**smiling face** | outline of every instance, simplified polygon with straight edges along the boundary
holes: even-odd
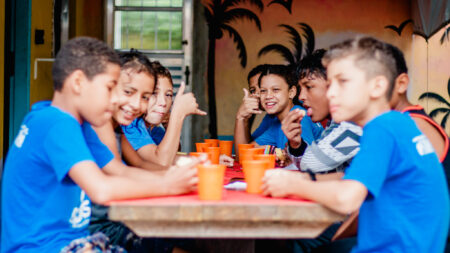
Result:
[[[117,98],[113,91],[117,84],[120,74],[120,67],[115,64],[107,64],[105,72],[94,76],[91,81],[83,77],[83,85],[80,86],[80,101],[78,110],[80,115],[83,120],[88,122],[92,125],[97,127],[101,126],[111,119],[113,112],[113,108],[117,101]]]
[[[173,87],[172,83],[168,77],[158,77],[157,84],[153,94],[152,95],[151,101],[148,105],[147,114],[145,119],[149,124],[154,125],[158,125],[162,122],[164,118],[169,112],[172,105],[173,93]]]
[[[367,120],[367,114],[371,97],[369,88],[374,80],[366,80],[366,75],[362,70],[355,66],[354,61],[354,56],[349,56],[334,60],[329,63],[327,69],[329,88],[328,86],[327,97],[329,100],[329,106],[332,117],[336,122],[348,121],[352,121],[359,125],[363,125]]]
[[[303,106],[307,108],[307,114],[311,117],[312,121],[317,122],[321,121],[327,118],[330,115],[328,99],[326,98],[327,88],[327,81],[321,77],[315,74],[311,74],[299,80],[299,86],[301,87],[301,91],[299,96],[299,100],[303,102]]]
[[[121,70],[120,80],[115,90],[118,98],[118,101],[114,109],[113,119],[120,125],[128,125],[136,118],[143,114],[147,110],[147,106],[155,85],[153,76],[152,76],[146,72],[141,72],[137,73],[129,69]]]
[[[278,117],[283,114],[287,114],[293,105],[292,98],[295,96],[296,90],[295,86],[290,89],[284,78],[274,74],[270,74],[262,77],[260,87],[260,98],[262,106],[267,113],[271,115],[275,115]]]

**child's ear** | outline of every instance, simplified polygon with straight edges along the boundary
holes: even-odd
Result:
[[[77,94],[81,93],[82,85],[85,82],[86,78],[85,74],[80,70],[76,70],[70,74],[68,78],[66,79],[72,91],[76,94]]]
[[[293,86],[289,89],[289,95],[288,93],[289,99],[290,99],[292,100],[295,96],[297,92],[297,88],[295,85]]]
[[[389,82],[387,78],[384,76],[375,76],[370,83],[370,93],[371,97],[376,98],[383,97],[381,96],[386,96],[387,91],[389,86]]]
[[[401,73],[396,79],[395,83],[396,87],[395,86],[396,92],[398,92],[400,94],[404,94],[407,90],[409,82],[409,76],[405,73]]]

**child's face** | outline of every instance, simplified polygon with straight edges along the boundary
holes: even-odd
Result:
[[[327,88],[327,81],[319,76],[313,74],[302,78],[299,82],[299,86],[301,87],[301,91],[299,96],[299,100],[303,101],[303,105],[307,108],[307,113],[315,123],[316,122],[321,121],[328,117],[330,113],[328,99],[326,98]]]
[[[119,82],[115,91],[118,97],[118,102],[114,109],[113,118],[121,125],[128,125],[135,119],[141,115],[146,111],[148,103],[154,88],[154,77],[145,72],[138,73],[128,70],[122,70],[120,76]]]
[[[102,126],[109,120],[110,120],[113,113],[113,109],[117,99],[113,91],[117,84],[120,74],[120,66],[113,64],[107,64],[105,72],[94,76],[92,80],[85,82],[89,85],[83,85],[80,92],[81,100],[79,109],[81,117],[92,125],[98,127]]]
[[[333,119],[337,122],[348,121],[352,121],[358,124],[366,121],[367,110],[371,99],[368,81],[364,72],[354,65],[354,59],[351,55],[343,58],[334,60],[330,62],[327,68],[328,82],[329,85],[327,93],[327,97],[329,100],[329,108]]]
[[[258,85],[258,81],[260,74],[256,74],[256,75],[250,78],[249,83],[249,91],[251,96],[259,98],[260,96],[260,90]]]
[[[273,115],[277,115],[285,110],[290,104],[291,99],[295,96],[295,89],[289,89],[289,87],[285,80],[281,77],[273,74],[268,75],[263,77],[261,81],[260,92],[260,97],[262,106],[267,113]]]
[[[151,101],[148,105],[147,116],[146,114],[145,120],[152,125],[159,125],[163,120],[170,110],[172,104],[173,92],[173,87],[168,77],[158,77],[157,85],[152,96]]]

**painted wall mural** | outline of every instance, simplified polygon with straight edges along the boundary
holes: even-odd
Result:
[[[217,6],[225,6],[223,13],[236,9],[244,9],[249,13],[223,18],[227,15],[220,14],[222,26],[222,33],[216,34],[215,39],[209,41],[210,45],[209,50],[213,48],[214,58],[208,56],[209,68],[214,68],[213,72],[208,69],[208,91],[209,101],[214,100],[217,116],[217,135],[233,135],[235,114],[242,100],[243,88],[247,87],[247,73],[257,65],[266,63],[273,64],[287,64],[296,62],[314,49],[327,48],[333,44],[358,35],[372,36],[397,46],[404,52],[408,65],[411,82],[408,91],[408,96],[411,102],[421,104],[429,113],[437,108],[446,108],[450,109],[450,100],[447,85],[450,75],[449,23],[443,24],[436,29],[427,27],[427,22],[413,23],[413,1],[405,0],[392,1],[388,0],[370,1],[346,0],[290,0],[265,0],[261,1],[251,0],[203,0],[202,2],[210,17],[220,12]],[[447,121],[450,112],[439,109],[432,114],[437,122]],[[240,44],[244,45],[246,64],[242,64],[242,54]],[[234,32],[228,32],[229,37],[221,34],[228,31],[224,27],[231,27]],[[446,124],[447,132],[450,133],[450,124]],[[218,25],[217,23],[208,22],[211,31],[211,24]],[[438,95],[439,99],[430,93]]]

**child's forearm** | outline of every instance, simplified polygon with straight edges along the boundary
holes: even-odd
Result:
[[[302,180],[294,184],[288,184],[292,186],[290,194],[303,198],[312,200],[322,204],[335,211],[340,213],[347,214],[358,210],[367,195],[367,189],[359,182],[351,180],[339,180],[317,181]]]
[[[234,134],[235,150],[237,150],[238,146],[238,144],[243,144],[250,143],[251,139],[250,128],[250,123],[249,119],[244,119],[236,118],[235,125]]]
[[[184,119],[187,116],[183,114],[176,111],[173,111],[170,116],[169,123],[165,134],[161,142],[157,147],[155,153],[159,160],[161,165],[167,166],[171,165],[174,161],[177,153],[180,141],[182,127]]]

